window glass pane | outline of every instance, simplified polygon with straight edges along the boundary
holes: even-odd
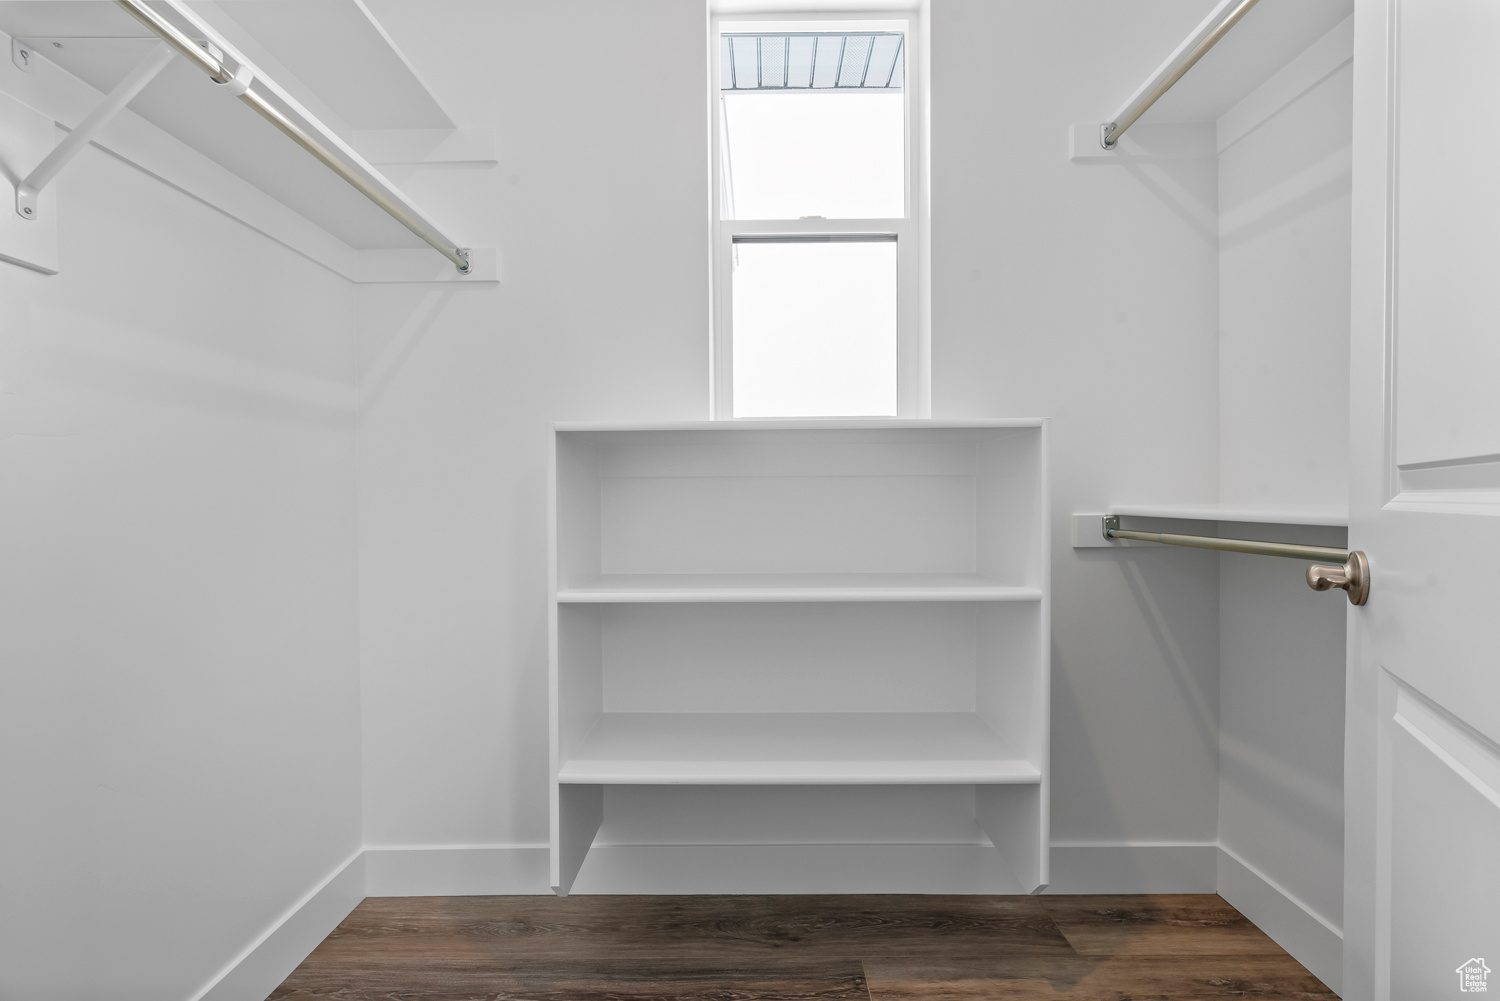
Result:
[[[835,85],[840,67],[840,57],[845,43],[843,36],[822,36],[817,38],[816,59],[816,70],[813,76],[812,86],[819,88],[830,88]]]
[[[903,81],[897,71],[898,67],[896,60],[902,45],[902,36],[893,33],[874,37],[872,52],[862,86],[871,87],[901,86]]]
[[[759,85],[759,77],[758,54],[755,37],[737,37],[732,39],[731,54],[734,84],[737,89],[756,89]]]
[[[760,39],[760,87],[765,88],[781,88],[785,86],[787,71],[786,51],[788,39],[782,37],[768,36]]]
[[[788,48],[788,71],[787,86],[795,88],[808,88],[812,86],[813,55],[819,39],[815,36],[801,35],[789,37]]]
[[[727,141],[727,217],[736,219],[861,218],[899,218],[904,216],[904,95],[900,93],[827,93],[780,91],[729,92],[723,95],[723,118]]]
[[[861,87],[864,81],[873,38],[867,35],[855,35],[846,38],[837,80],[837,87]]]
[[[897,412],[897,244],[887,242],[743,242],[734,244],[733,307],[733,371],[734,417],[832,416],[894,416]]]
[[[847,34],[723,35],[720,56],[732,65],[721,69],[721,92],[724,190],[721,197],[725,219],[898,218],[905,215],[905,156],[904,35],[898,32],[852,32]]]

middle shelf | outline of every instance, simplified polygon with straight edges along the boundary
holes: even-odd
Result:
[[[1040,767],[1008,745],[976,712],[644,713],[604,713],[559,766],[558,781],[565,784],[689,784],[726,785],[897,784],[1021,784],[1041,782]]]
[[[575,586],[559,588],[556,599],[561,603],[634,603],[777,602],[1041,601],[1041,588],[1007,584],[995,578],[975,573],[806,573],[784,574],[639,574],[602,574]]]

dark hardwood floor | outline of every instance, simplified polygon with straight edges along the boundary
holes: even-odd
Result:
[[[634,1001],[640,999],[727,1001],[854,999],[862,1001],[957,1001],[1055,999],[1102,1001],[1192,1001],[1221,998],[1326,999],[1335,995],[1217,895],[984,897],[986,896],[643,896],[367,898],[271,996],[272,1001],[513,1001]]]

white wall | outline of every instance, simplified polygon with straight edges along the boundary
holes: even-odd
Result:
[[[0,997],[29,999],[159,999],[192,997],[302,896],[346,861],[360,844],[354,524],[353,294],[345,281],[95,148],[86,148],[59,178],[61,273],[53,278],[0,263],[0,753]]]
[[[1219,154],[1220,493],[1223,503],[1242,505],[1347,506],[1347,495],[1352,64],[1347,63]]]
[[[436,215],[463,211],[502,248],[502,286],[494,291],[391,288],[360,291],[361,362],[366,396],[359,439],[366,838],[373,846],[531,846],[545,840],[545,452],[547,420],[699,419],[708,415],[707,28],[702,0],[488,4],[450,0],[417,6],[381,2],[374,9],[461,124],[499,128],[503,162],[492,172],[418,171],[404,182]],[[1204,2],[1099,4],[939,1],[932,13],[934,415],[1055,417],[1055,515],[1130,495],[1212,499],[1216,489],[1215,174],[1209,160],[1148,174],[1100,171],[1067,162],[1067,128],[1126,94],[1201,15]],[[1217,563],[1191,554],[1075,555],[1057,524],[1054,834],[1066,842],[1210,844],[1216,838]],[[565,36],[578,67],[600,67],[631,52],[628,87],[595,72],[558,73],[555,50],[536,41]],[[646,841],[639,811],[616,827],[620,837]],[[1190,889],[1202,866],[1155,885]]]
[[[932,11],[933,413],[938,417],[1038,414],[1052,417],[1053,583],[1053,843],[1111,844],[1212,843],[1217,828],[1217,563],[1210,555],[1145,549],[1071,549],[1068,515],[1130,500],[1213,500],[1217,488],[1216,179],[1213,160],[1184,160],[1146,167],[1070,163],[1068,126],[1098,119],[1139,83],[1203,15],[1197,3],[1033,3],[1016,0],[938,0]],[[1058,889],[1087,889],[1072,882],[1055,851]]]
[[[1314,594],[1303,581],[1306,563],[1225,553],[1220,559],[1220,842],[1232,861],[1222,866],[1219,892],[1336,991],[1340,982],[1343,872],[1343,775],[1345,614],[1349,607],[1341,592]],[[1347,545],[1345,529],[1224,524],[1223,533],[1341,547]]]
[[[547,839],[546,552],[546,458],[551,420],[702,419],[708,415],[708,273],[707,21],[702,1],[503,3],[453,2],[379,5],[376,12],[461,124],[498,128],[501,164],[490,170],[416,172],[406,188],[438,218],[466,216],[468,229],[502,249],[500,288],[438,293],[410,287],[364,288],[358,293],[363,401],[359,449],[366,840],[373,846],[535,844]]]
[[[1352,68],[1348,60],[1347,23],[1313,48],[1331,72],[1220,154],[1220,486],[1223,502],[1245,506],[1344,506],[1347,502]],[[1337,595],[1310,595],[1301,581],[1303,564],[1226,554],[1220,568],[1220,841],[1235,860],[1220,891],[1334,989],[1340,986],[1343,871],[1343,741],[1346,602]],[[1287,526],[1224,526],[1257,537],[1344,547],[1344,529],[1294,529]],[[1292,907],[1255,893],[1244,867],[1283,893]],[[1294,66],[1261,89],[1267,94],[1299,70]]]

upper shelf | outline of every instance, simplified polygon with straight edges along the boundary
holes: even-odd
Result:
[[[391,150],[407,147],[426,152],[396,158],[400,163],[444,160],[445,136],[464,135],[391,38],[359,0],[264,4],[227,0],[194,4],[191,11],[322,125],[372,163],[390,162]],[[183,59],[175,59],[131,103],[128,111],[319,228],[353,251],[412,252],[426,244]],[[0,3],[0,30],[32,48],[43,60],[33,71],[14,77],[34,88],[27,102],[46,94],[53,102],[33,105],[71,127],[68,114],[60,110],[86,100],[73,92],[109,91],[159,43],[157,38],[116,4],[94,0],[58,4],[23,0]],[[313,246],[293,242],[254,211],[253,200],[231,190],[207,191],[201,170],[192,163],[155,159],[149,164],[112,144],[120,135],[105,132],[98,142],[130,161],[349,276],[349,266],[330,261]],[[462,231],[450,208],[434,219],[459,242],[475,239]],[[473,142],[464,142],[463,162],[494,163],[493,140],[486,158],[476,159]]]
[[[1141,118],[1144,123],[1214,122],[1265,81],[1307,49],[1353,12],[1353,0],[1298,0],[1294,3],[1261,3],[1252,9],[1169,91]],[[1138,54],[1140,75],[1144,79],[1167,52],[1143,50]],[[1202,11],[1183,14],[1183,35],[1187,34],[1202,15]]]
[[[1224,504],[1125,504],[1109,506],[1108,513],[1125,516],[1263,524],[1276,524],[1347,527],[1349,521],[1347,507],[1307,506],[1303,507]]]
[[[556,430],[557,599],[564,602],[841,601],[1038,601],[1045,570],[1041,553],[1044,427],[1037,421],[979,421],[970,422],[858,421],[719,422],[611,428],[560,424]]]
[[[357,0],[322,0],[300,3],[262,3],[245,0],[222,0],[216,3],[195,3],[192,8],[333,129],[345,136],[355,130],[454,129],[456,125],[391,38]],[[11,0],[0,5],[0,30],[36,46],[42,54],[97,89],[107,91],[157,42],[156,37],[112,2],[92,0],[64,3]]]

